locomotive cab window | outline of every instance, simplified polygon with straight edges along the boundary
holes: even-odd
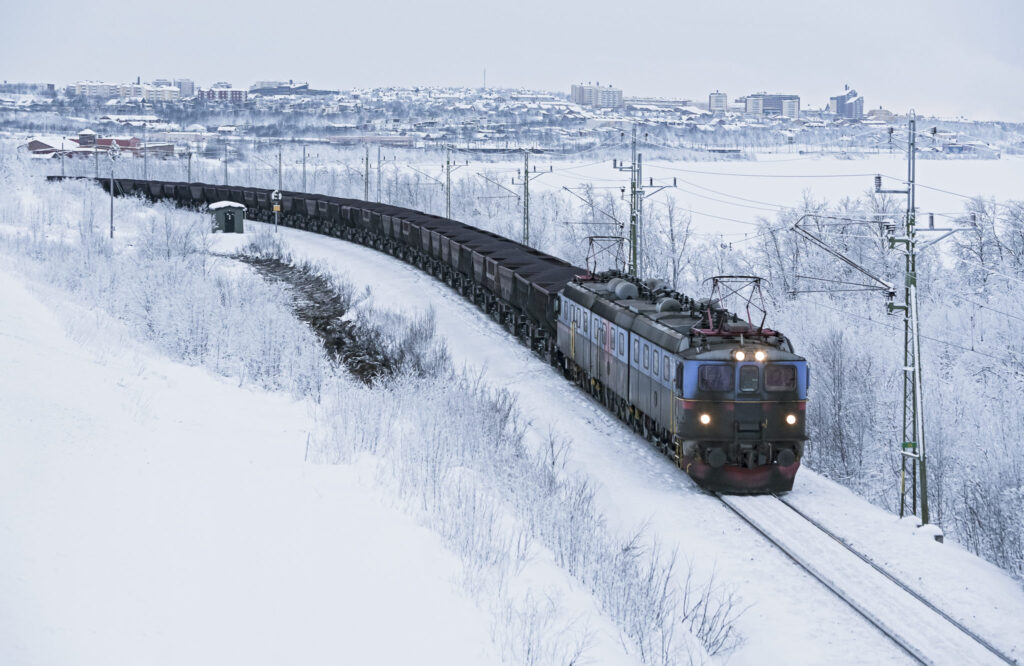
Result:
[[[793,391],[797,389],[796,376],[796,367],[789,365],[782,365],[772,364],[765,367],[765,389],[768,391]]]
[[[663,379],[667,382],[671,381],[671,371],[670,360],[667,355],[663,357]]]
[[[758,366],[750,365],[740,366],[739,379],[739,388],[741,392],[756,392],[759,387],[759,370]]]
[[[698,391],[718,392],[732,391],[734,386],[734,369],[732,365],[700,365],[698,373]]]
[[[650,361],[650,351],[649,346],[645,343],[643,351],[643,365],[644,369],[648,369]]]

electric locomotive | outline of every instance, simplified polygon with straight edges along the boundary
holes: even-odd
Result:
[[[789,340],[781,333],[765,327],[765,312],[760,277],[728,276],[714,278],[710,298],[698,301],[667,289],[658,281],[637,282],[615,272],[577,277],[562,290],[557,315],[557,344],[567,375],[661,448],[702,487],[710,491],[744,494],[790,491],[807,440],[805,420],[808,373],[805,358],[794,354]],[[745,295],[743,319],[720,307],[721,299]]]

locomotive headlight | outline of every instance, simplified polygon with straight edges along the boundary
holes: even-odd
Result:
[[[766,356],[765,352],[761,350],[759,350],[754,354],[755,358],[758,362],[762,362],[765,360]]]
[[[791,425],[795,425],[797,421],[797,418],[795,414],[790,414],[786,416],[785,420],[787,424]]]
[[[699,419],[701,424],[705,425],[709,425],[711,421],[711,418],[709,414],[705,413],[700,415]]]
[[[745,352],[741,350],[737,350],[734,354],[734,357],[736,361],[743,361],[746,357],[746,356]]]

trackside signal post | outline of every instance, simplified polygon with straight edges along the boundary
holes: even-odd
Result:
[[[275,217],[275,233],[277,232],[278,228],[282,196],[280,190],[275,190],[271,195],[272,204]]]

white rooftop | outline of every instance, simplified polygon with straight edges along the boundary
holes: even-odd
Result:
[[[219,202],[211,203],[208,208],[211,210],[216,210],[226,208],[238,208],[245,209],[246,207],[239,203],[231,201],[221,201]]]

